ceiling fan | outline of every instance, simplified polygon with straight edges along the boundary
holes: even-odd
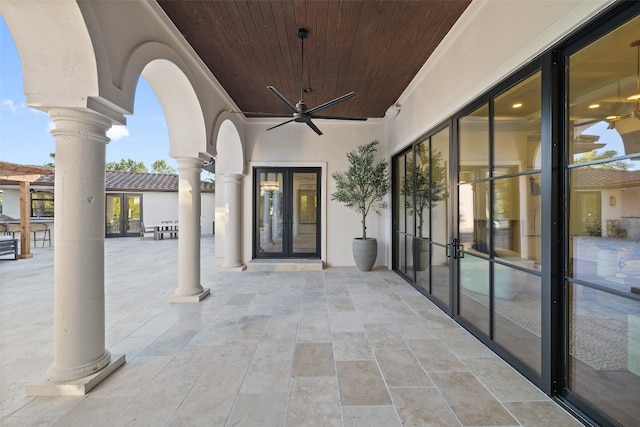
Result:
[[[301,81],[300,100],[294,105],[273,86],[266,86],[270,91],[289,107],[292,112],[292,118],[269,128],[267,130],[271,130],[291,122],[305,123],[319,135],[323,135],[321,131],[312,121],[312,119],[326,119],[345,120],[366,121],[367,117],[352,117],[321,115],[317,113],[356,96],[358,95],[353,91],[332,100],[317,106],[309,109],[304,101],[304,93],[307,93],[311,90],[305,89],[304,82],[304,41],[308,35],[308,30],[300,27],[297,31],[297,36],[301,41]]]

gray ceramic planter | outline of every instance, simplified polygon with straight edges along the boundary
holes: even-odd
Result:
[[[377,239],[373,238],[361,239],[363,238],[353,238],[352,251],[356,266],[359,271],[370,271],[374,266],[377,255]]]

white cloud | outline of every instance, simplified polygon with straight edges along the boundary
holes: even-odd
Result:
[[[0,105],[10,110],[11,112],[16,113],[20,110],[25,108],[25,104],[16,105],[13,100],[9,99],[3,99]]]
[[[111,127],[109,131],[107,132],[107,136],[112,140],[116,140],[129,136],[129,132],[127,128],[124,126],[120,125],[116,125],[112,127]]]

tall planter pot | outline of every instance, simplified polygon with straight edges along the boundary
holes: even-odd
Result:
[[[356,266],[359,271],[370,271],[374,266],[377,255],[377,239],[373,238],[361,239],[363,238],[353,238],[352,250],[353,256]]]

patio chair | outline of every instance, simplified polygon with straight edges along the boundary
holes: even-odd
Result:
[[[153,234],[155,239],[155,229],[152,227],[145,227],[144,223],[141,220],[140,225],[140,239],[143,240],[144,240],[145,233],[146,234]]]
[[[12,223],[8,224],[6,224],[6,229],[5,234],[7,235],[11,235],[15,240],[15,233],[20,233],[20,224]]]
[[[42,247],[44,247],[45,242],[48,241],[49,243],[49,247],[51,247],[51,241],[50,230],[47,224],[41,223],[31,223],[30,226],[30,231],[33,232],[33,239],[34,247],[36,247],[36,242],[42,240]],[[38,237],[39,233],[42,233],[42,237]]]

